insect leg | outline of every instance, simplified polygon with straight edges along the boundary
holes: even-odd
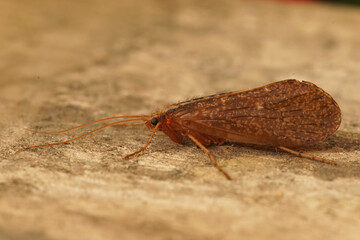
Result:
[[[126,159],[143,151],[149,146],[156,132],[160,125],[160,123],[158,123],[153,130],[153,131],[148,141],[142,148],[137,151],[126,156],[125,157]]]
[[[318,157],[305,154],[298,152],[282,146],[277,147],[285,151],[300,157],[307,158],[313,160],[322,162],[328,164],[333,165],[337,165],[337,163],[332,161],[328,160]]]
[[[210,151],[199,141],[193,136],[190,134],[186,135],[198,146],[206,153],[207,153],[210,158],[213,165],[229,180],[231,180],[231,178],[223,169],[218,166],[216,161],[214,157]]]

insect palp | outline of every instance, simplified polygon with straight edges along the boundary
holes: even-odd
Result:
[[[156,126],[159,121],[159,119],[154,117],[154,118],[151,119],[151,124],[155,126],[155,124]]]

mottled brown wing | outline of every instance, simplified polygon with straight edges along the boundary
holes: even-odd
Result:
[[[247,91],[222,94],[188,101],[172,107],[174,109],[169,117],[179,126],[198,133],[237,142],[277,146],[289,146],[287,147],[308,145],[322,140],[334,133],[339,126],[341,121],[341,111],[337,104],[330,95],[315,85],[309,82],[293,80],[285,80]]]

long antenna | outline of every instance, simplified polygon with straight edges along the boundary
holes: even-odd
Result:
[[[151,117],[146,115],[141,116],[139,115],[136,115],[132,116],[117,116],[105,118],[94,121],[84,124],[67,129],[59,131],[50,132],[44,131],[39,131],[31,129],[25,129],[28,131],[35,132],[33,133],[48,134],[57,134],[67,132],[75,129],[80,128],[93,124],[104,121],[113,119],[124,118],[130,118],[134,119],[131,121],[140,120],[146,120]]]
[[[36,148],[48,146],[59,145],[71,142],[86,136],[100,130],[110,126],[119,125],[126,122],[135,121],[139,119],[133,120],[135,119],[128,119],[130,120],[126,120],[118,121],[113,123],[107,124],[103,126],[93,130],[89,132],[72,139],[70,139],[66,141],[61,142],[44,144],[40,145],[31,146],[23,148],[20,149],[15,152],[15,154],[19,153],[20,151],[24,151],[24,150]],[[137,124],[133,124],[133,126],[142,125],[145,123],[135,123]]]

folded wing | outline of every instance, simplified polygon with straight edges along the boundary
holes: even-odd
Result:
[[[183,126],[192,131],[198,132],[202,134],[219,138],[224,138],[231,141],[264,145],[281,146],[300,146],[312,144],[324,139],[336,131],[340,124],[341,120],[341,112],[337,104],[332,97],[320,88],[313,84],[305,81],[301,82],[296,80],[287,80],[267,85],[263,87],[247,91],[222,94],[193,100],[179,104],[172,117],[177,121],[178,125]]]

